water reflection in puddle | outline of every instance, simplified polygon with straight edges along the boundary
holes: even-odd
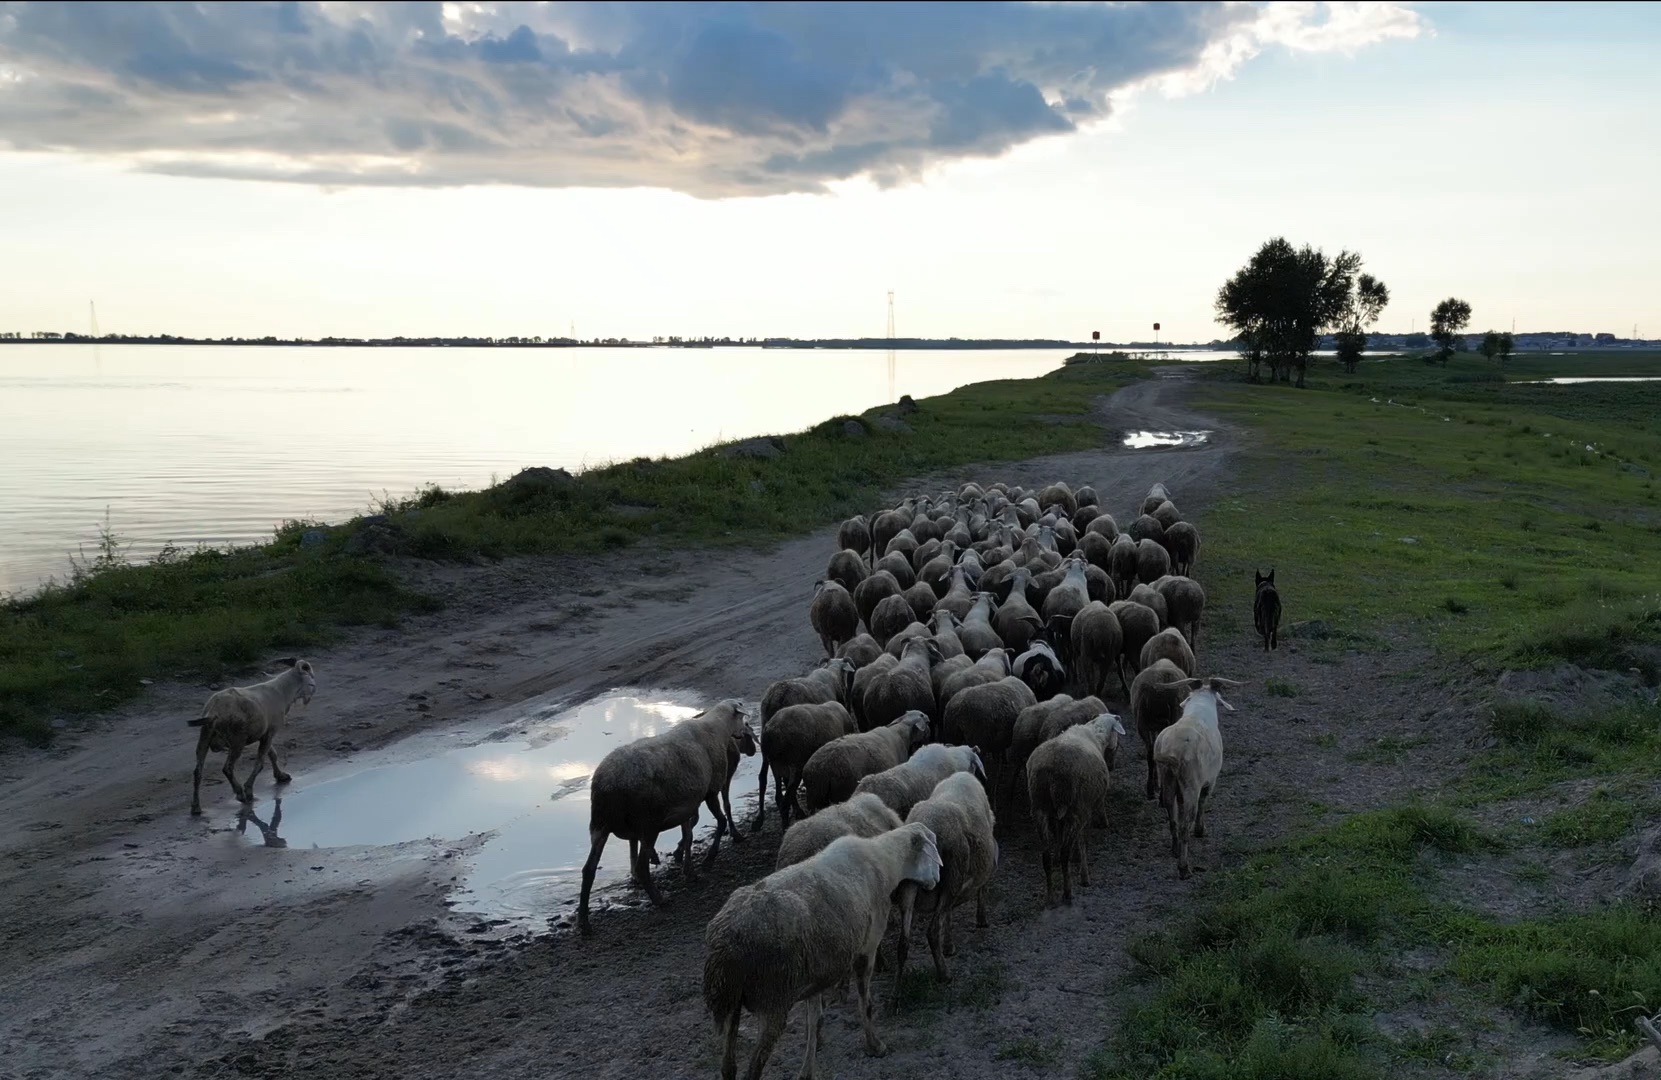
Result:
[[[1132,449],[1195,446],[1205,443],[1211,434],[1210,430],[1165,432],[1161,431],[1138,431],[1128,432],[1122,440],[1122,445]]]
[[[574,903],[588,849],[588,779],[601,758],[613,747],[661,732],[701,710],[703,705],[692,694],[626,689],[569,708],[555,703],[533,710],[512,728],[521,735],[443,751],[425,758],[376,765],[310,786],[301,781],[282,799],[280,823],[254,821],[243,833],[249,843],[300,848],[391,845],[422,839],[456,840],[488,830],[494,834],[473,853],[451,899],[456,910],[538,925]],[[596,880],[598,888],[627,878],[627,844],[614,838],[605,850]],[[742,758],[732,789],[736,812],[744,819],[759,766],[759,757]],[[661,837],[658,848],[666,854],[679,840],[679,832]],[[697,835],[706,838],[714,824],[705,811]],[[254,808],[263,816],[270,804]]]

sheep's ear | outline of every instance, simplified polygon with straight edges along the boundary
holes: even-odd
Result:
[[[1238,711],[1219,694],[1214,691],[1213,693],[1216,701],[1225,710],[1231,712]]]
[[[1126,730],[1119,716],[1113,715],[1113,729],[1117,734],[1126,735]]]

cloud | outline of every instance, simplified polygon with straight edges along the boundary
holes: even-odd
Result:
[[[1422,32],[1419,16],[1398,4],[1080,3],[286,3],[0,3],[0,142],[13,149],[114,156],[159,173],[341,185],[656,186],[708,198],[822,190],[832,182],[866,174],[887,185],[915,179],[932,166],[964,158],[995,156],[1029,140],[1070,133],[1110,115],[1114,100],[1151,86],[1173,94],[1204,89],[1268,47],[1344,52]]]

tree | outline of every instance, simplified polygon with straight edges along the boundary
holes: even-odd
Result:
[[[1502,332],[1499,336],[1499,358],[1502,368],[1515,350],[1515,340],[1512,332]]]
[[[1437,342],[1439,348],[1434,358],[1445,365],[1453,353],[1463,331],[1469,323],[1471,315],[1471,306],[1465,301],[1451,297],[1439,303],[1431,314],[1430,337]]]
[[[1288,380],[1293,370],[1297,370],[1297,386],[1303,387],[1308,358],[1321,334],[1338,323],[1346,311],[1361,261],[1357,254],[1343,250],[1333,259],[1307,245],[1298,250],[1282,237],[1269,239],[1238,272],[1220,287],[1216,302],[1217,319],[1237,331],[1238,347],[1247,361],[1249,378],[1258,380],[1263,362],[1270,364],[1271,379]]]
[[[1370,274],[1361,273],[1356,280],[1354,289],[1348,295],[1339,323],[1342,328],[1335,334],[1338,358],[1346,371],[1351,373],[1355,371],[1367,342],[1367,330],[1379,317],[1389,301],[1389,292],[1384,283]]]
[[[1499,358],[1501,351],[1501,335],[1493,331],[1487,331],[1479,348],[1480,353],[1486,358],[1492,361]]]

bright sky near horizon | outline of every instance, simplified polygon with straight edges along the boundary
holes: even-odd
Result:
[[[1661,334],[1661,63],[1661,4],[294,4],[0,4],[0,234],[5,244],[0,330],[86,330],[91,299],[104,332],[322,336],[490,334],[691,335],[881,336],[891,288],[902,336],[1147,338],[1156,319],[1166,340],[1211,340],[1215,289],[1269,236],[1358,251],[1394,294],[1379,329],[1405,332],[1448,294],[1473,304],[1472,328]]]

